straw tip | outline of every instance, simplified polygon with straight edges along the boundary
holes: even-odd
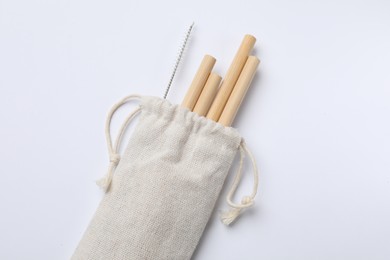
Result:
[[[213,56],[209,54],[205,54],[204,56],[204,60],[205,59],[212,61],[216,61],[216,58]]]
[[[244,37],[244,38],[249,40],[256,41],[257,40],[256,37],[250,34],[246,34]]]
[[[260,59],[257,57],[253,55],[249,56],[248,57],[248,61],[251,62],[256,63],[256,64],[260,63]]]

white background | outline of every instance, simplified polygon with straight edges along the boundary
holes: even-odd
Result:
[[[216,214],[212,217],[193,259],[209,260],[222,259],[390,259],[390,49],[390,2],[384,0],[364,1],[199,1],[148,1],[45,0],[0,0],[0,181],[0,260],[34,260],[69,259],[103,195],[93,182],[105,173],[108,162],[103,128],[106,113],[113,103],[129,93],[162,96],[185,32],[192,21],[196,23],[188,48],[169,95],[170,102],[180,103],[204,54],[209,53],[218,59],[215,70],[224,75],[244,34],[251,33],[258,39],[254,53],[262,60],[258,74],[234,124],[245,138],[256,157],[261,171],[261,182],[255,207],[249,210],[229,229],[221,224]],[[252,178],[248,173],[236,199],[250,191]],[[226,185],[216,209],[225,209]]]

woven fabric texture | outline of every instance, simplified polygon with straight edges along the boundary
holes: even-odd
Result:
[[[190,259],[196,247],[213,210],[214,206],[241,141],[241,137],[235,129],[218,124],[160,98],[152,97],[142,97],[140,119],[117,167],[110,188],[104,196],[93,218],[83,236],[72,258],[74,260],[147,260],[183,260]]]

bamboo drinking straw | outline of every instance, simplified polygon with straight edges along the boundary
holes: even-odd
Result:
[[[213,103],[206,117],[218,122],[219,118],[221,114],[238,79],[240,74],[251,51],[255,43],[256,39],[253,35],[245,35],[245,36],[234,58],[234,59],[227,72],[221,86]]]
[[[205,116],[207,113],[217,93],[219,85],[221,81],[221,76],[220,76],[215,73],[211,73],[197,101],[193,111],[200,115],[201,116]]]
[[[192,111],[198,99],[207,80],[216,61],[217,60],[213,57],[209,55],[205,55],[197,72],[187,92],[181,105],[183,107],[185,107]]]
[[[242,71],[236,84],[229,98],[218,122],[225,126],[229,126],[231,125],[242,102],[254,76],[259,63],[260,62],[258,58],[254,56],[249,56]]]

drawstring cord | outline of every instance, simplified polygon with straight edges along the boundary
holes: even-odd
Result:
[[[222,222],[226,225],[229,225],[234,222],[237,218],[242,212],[244,210],[250,207],[254,204],[254,199],[257,193],[258,185],[258,171],[256,163],[254,157],[247,147],[245,141],[242,141],[239,148],[240,150],[240,157],[239,168],[235,177],[232,185],[227,195],[226,201],[231,208],[227,211],[222,213],[220,217]],[[242,177],[244,158],[246,153],[251,160],[254,180],[252,193],[248,196],[243,197],[240,204],[237,204],[232,201],[232,198],[237,189]]]
[[[110,163],[109,164],[108,170],[105,176],[96,182],[98,186],[102,188],[104,191],[108,191],[109,188],[112,181],[113,175],[116,168],[120,161],[121,157],[119,154],[119,147],[123,136],[126,129],[129,124],[139,112],[141,108],[139,106],[130,113],[126,118],[124,122],[120,128],[119,133],[115,141],[114,146],[111,137],[111,123],[113,116],[118,109],[130,101],[137,100],[141,100],[141,96],[137,95],[129,95],[114,105],[109,112],[107,116],[105,127],[105,134],[107,145]]]

